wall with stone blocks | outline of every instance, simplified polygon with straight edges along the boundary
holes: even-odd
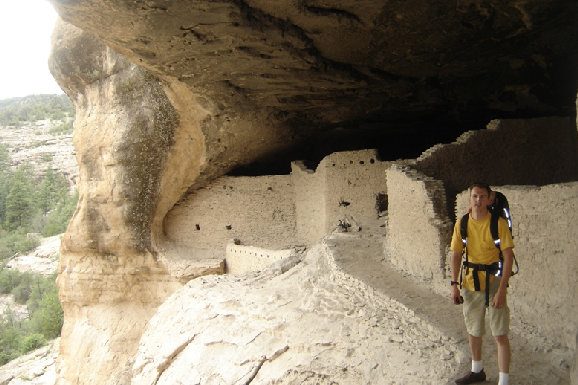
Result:
[[[492,185],[541,185],[568,182],[578,180],[578,139],[575,120],[571,118],[542,118],[522,120],[497,120],[490,122],[486,130],[466,132],[453,143],[436,145],[425,152],[416,160],[415,168],[426,175],[442,181],[450,199],[475,181],[484,181]],[[451,199],[447,207],[452,205]]]
[[[385,245],[385,257],[397,268],[410,274],[415,278],[441,287],[446,276],[445,253],[451,239],[452,222],[447,218],[445,191],[441,182],[422,174],[408,166],[394,165],[387,172],[387,181],[389,197],[389,211]]]
[[[228,243],[226,250],[226,272],[230,274],[240,274],[251,271],[259,271],[271,264],[296,254],[295,249],[288,249],[276,250],[260,248],[261,247],[237,245],[233,243]]]
[[[360,227],[363,232],[375,232],[385,223],[383,216],[387,210],[387,185],[385,172],[392,162],[379,162],[376,150],[360,150],[334,153],[324,158],[317,168],[317,172],[325,181],[326,188],[325,203],[325,215],[327,219],[325,234],[336,228],[340,220],[348,220],[353,227]]]
[[[214,181],[210,185],[191,194],[172,209],[165,220],[164,231],[168,241],[173,243],[182,251],[187,250],[191,257],[198,255],[205,257],[219,255],[224,256],[227,243],[236,238],[244,245],[258,245],[266,248],[279,249],[294,245],[296,236],[294,189],[289,175],[241,177],[222,177]]]
[[[512,310],[512,316],[522,321],[524,325],[530,332],[546,337],[549,341],[575,350],[578,318],[578,237],[578,182],[541,186],[500,186],[492,188],[505,194],[508,199],[513,223],[514,251],[520,267],[520,273],[510,279],[509,304]],[[464,191],[456,198],[456,213],[466,213],[468,206],[468,191]]]
[[[385,207],[378,208],[378,200],[386,203],[387,195],[387,187],[385,175],[385,171],[392,163],[379,161],[375,150],[364,150],[333,153],[322,160],[315,171],[305,168],[301,162],[292,162],[292,180],[295,187],[295,197],[298,240],[305,244],[311,244],[317,241],[326,234],[331,232],[337,228],[340,220],[351,225],[351,231],[358,227],[367,232],[377,232],[384,223]]]
[[[336,228],[339,220],[345,220],[354,227],[361,227],[364,232],[383,231],[387,192],[385,172],[390,163],[379,161],[375,150],[335,153],[325,158],[314,171],[306,168],[302,162],[293,162],[291,175],[248,177],[221,177],[206,187],[191,194],[172,209],[164,223],[165,242],[172,244],[170,248],[178,251],[179,259],[194,258],[216,258],[224,256],[227,243],[236,238],[243,245],[252,245],[270,249],[281,249],[299,245],[311,245]]]
[[[297,242],[308,245],[312,244],[323,236],[327,227],[325,211],[326,187],[324,180],[313,170],[307,168],[301,161],[291,163],[291,177],[294,188],[296,227]]]

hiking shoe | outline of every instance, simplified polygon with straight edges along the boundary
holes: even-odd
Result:
[[[456,384],[470,384],[485,381],[486,377],[484,370],[483,370],[478,373],[471,372],[465,376],[455,381]]]

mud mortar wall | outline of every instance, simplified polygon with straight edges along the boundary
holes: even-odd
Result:
[[[495,120],[489,123],[486,130],[466,132],[453,143],[436,145],[425,152],[416,161],[415,168],[426,175],[443,181],[450,199],[475,181],[485,181],[491,185],[542,185],[567,182],[578,180],[578,142],[576,124],[573,118],[542,118],[523,120]]]
[[[292,162],[292,175],[295,188],[297,227],[298,240],[305,244],[312,244],[338,227],[340,222],[350,224],[348,231],[376,232],[385,222],[383,218],[387,212],[387,186],[385,176],[385,171],[392,163],[379,161],[376,150],[364,150],[333,153],[322,160],[315,171],[305,168],[302,162]]]
[[[387,185],[385,175],[385,171],[392,163],[379,161],[376,150],[363,150],[334,153],[324,158],[316,170],[324,178],[326,186],[325,209],[325,215],[327,219],[325,233],[330,232],[337,227],[340,220],[349,222],[351,231],[360,230],[366,232],[375,230],[385,223],[383,217],[387,210]]]
[[[178,204],[167,216],[164,227],[165,233],[169,240],[175,243],[192,254],[199,253],[204,257],[219,254],[223,257],[228,242],[236,238],[244,245],[257,245],[267,248],[282,248],[295,243],[295,213],[292,182],[288,174],[278,176],[242,177],[221,177],[205,188],[201,189],[190,195]]]
[[[406,166],[394,165],[387,172],[387,180],[390,205],[385,245],[385,257],[398,269],[409,273],[417,279],[431,281],[439,287],[444,286],[442,282],[446,277],[445,250],[449,245],[452,225],[446,215],[445,191],[441,182],[426,176]]]
[[[326,195],[326,186],[323,179],[312,170],[307,168],[302,162],[298,161],[291,164],[292,169],[291,174],[295,191],[295,198],[296,222],[298,225],[296,229],[297,241],[304,244],[312,244],[319,239],[325,234],[326,224],[326,217],[324,211]]]

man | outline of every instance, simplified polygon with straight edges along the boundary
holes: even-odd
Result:
[[[476,183],[469,187],[470,212],[467,224],[467,248],[468,266],[464,268],[463,282],[458,282],[464,246],[461,235],[461,218],[455,225],[451,243],[451,299],[455,305],[463,303],[463,310],[472,361],[472,371],[455,382],[458,384],[468,384],[485,381],[486,375],[483,369],[482,352],[482,337],[485,331],[486,293],[486,278],[484,268],[499,262],[500,252],[495,245],[490,229],[491,214],[488,209],[492,192],[488,184]],[[501,277],[490,276],[488,313],[491,331],[497,345],[499,373],[499,385],[509,385],[510,346],[508,337],[510,316],[506,300],[508,283],[512,270],[514,245],[506,220],[500,217],[498,221],[498,232],[500,240],[500,249],[503,256],[503,265]],[[462,293],[458,286],[462,287]]]

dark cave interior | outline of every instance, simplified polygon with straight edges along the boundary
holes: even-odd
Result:
[[[475,130],[483,130],[492,119],[504,118],[509,119],[525,119],[539,117],[544,117],[530,112],[514,113],[493,112],[456,115],[442,114],[423,114],[410,118],[404,118],[359,122],[326,130],[319,130],[316,134],[306,138],[297,145],[287,149],[266,155],[250,164],[238,166],[227,174],[234,176],[282,175],[291,173],[291,161],[301,160],[310,169],[314,171],[323,158],[335,152],[360,150],[365,149],[376,149],[380,161],[392,161],[402,159],[413,159],[418,157],[425,151],[434,145],[453,142],[464,132]],[[575,116],[575,112],[567,110],[556,116]]]

